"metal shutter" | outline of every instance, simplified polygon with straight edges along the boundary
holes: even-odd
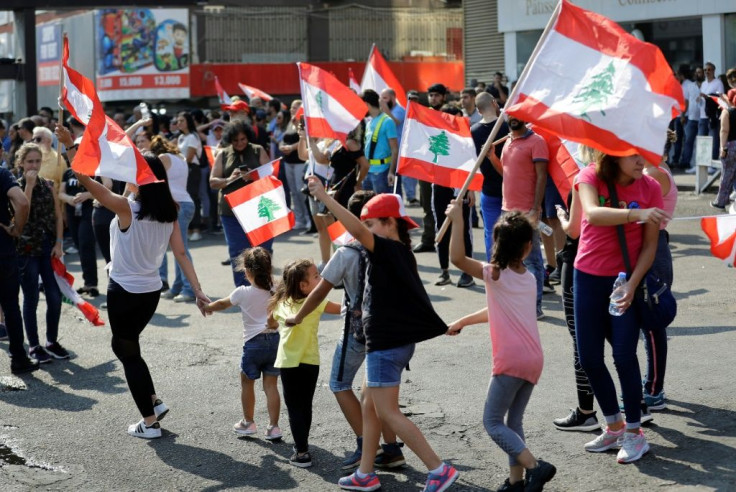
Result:
[[[465,78],[466,84],[473,78],[488,84],[496,71],[504,72],[504,35],[498,31],[498,0],[464,0],[464,38],[465,60]]]

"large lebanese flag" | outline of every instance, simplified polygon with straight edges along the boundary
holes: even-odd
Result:
[[[734,266],[736,258],[736,215],[732,214],[722,215],[701,218],[701,227],[711,242],[710,250],[713,255],[725,261],[728,266]]]
[[[409,103],[401,138],[398,162],[398,174],[453,188],[461,188],[474,167],[477,157],[474,143],[472,138],[468,119],[433,110],[416,103]],[[480,192],[483,178],[481,174],[475,173],[468,189]]]
[[[580,144],[569,140],[564,140],[533,125],[532,129],[546,140],[549,151],[550,158],[547,169],[548,173],[553,180],[562,198],[565,202],[572,189],[573,181],[576,175],[585,167],[587,163],[583,162],[579,154]]]
[[[377,48],[373,43],[360,86],[361,92],[366,89],[371,89],[375,91],[380,95],[383,90],[388,88],[393,89],[396,94],[398,104],[404,108],[407,108],[407,101],[405,92],[398,80],[391,70],[388,64]]]
[[[259,89],[242,83],[238,83],[238,85],[245,95],[250,99],[257,97],[261,99],[265,102],[267,102],[273,99],[273,97],[267,93]]]
[[[344,145],[348,133],[358,126],[367,113],[366,105],[361,98],[330,73],[315,66],[305,63],[297,63],[300,75],[301,92],[307,130],[310,137],[339,139]]]
[[[232,105],[232,100],[221,85],[217,76],[215,76],[214,81],[216,92],[218,97],[218,101],[222,110],[226,111],[230,110],[225,107]]]
[[[287,207],[283,185],[279,180],[271,176],[268,176],[224,196],[252,245],[256,246],[276,236],[292,229],[295,223],[294,213]]]
[[[72,170],[90,176],[103,176],[129,183],[141,185],[158,181],[142,155],[122,129],[105,113],[92,81],[69,67],[69,48],[68,39],[64,36],[62,65],[64,80],[62,91],[62,101],[71,114],[86,127],[72,164]]]
[[[656,46],[638,40],[608,18],[561,0],[555,10],[549,31],[541,38],[505,109],[511,115],[539,126],[560,136],[617,156],[639,154],[655,165],[660,162],[668,124],[684,105],[683,91],[666,59]]]

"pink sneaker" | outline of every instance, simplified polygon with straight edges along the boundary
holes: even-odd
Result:
[[[280,439],[283,437],[281,429],[276,425],[274,426],[268,426],[266,431],[265,434],[265,439],[268,440],[275,440]]]
[[[254,422],[247,422],[243,419],[234,425],[234,430],[237,434],[241,435],[248,436],[256,434],[257,430],[256,426]]]
[[[630,463],[638,460],[650,450],[647,440],[640,429],[637,434],[625,432],[623,437],[622,446],[618,453],[617,458],[619,464]]]

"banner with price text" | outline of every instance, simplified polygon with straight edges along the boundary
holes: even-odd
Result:
[[[120,100],[185,99],[190,98],[189,66],[191,62],[188,11],[184,9],[154,9],[144,8],[114,9],[96,10],[96,89],[101,101]]]

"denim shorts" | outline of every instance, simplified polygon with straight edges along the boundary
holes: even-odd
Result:
[[[543,208],[543,218],[557,218],[556,205],[560,205],[567,210],[566,203],[561,196],[552,178],[548,175],[545,190]]]
[[[366,353],[366,383],[367,387],[390,387],[399,386],[401,381],[401,374],[403,370],[408,364],[412,357],[415,349],[415,344],[409,344],[390,349],[374,351]]]
[[[353,335],[349,334],[348,339],[342,377],[342,381],[338,381],[338,377],[343,347],[343,337],[339,339],[334,353],[329,385],[330,389],[333,393],[350,390],[351,391],[356,374],[366,357],[365,349],[365,345],[357,341]]]
[[[262,333],[249,340],[244,344],[241,362],[241,372],[248,378],[254,380],[259,379],[262,374],[272,376],[278,376],[280,373],[279,369],[274,367],[280,335],[277,333]]]

